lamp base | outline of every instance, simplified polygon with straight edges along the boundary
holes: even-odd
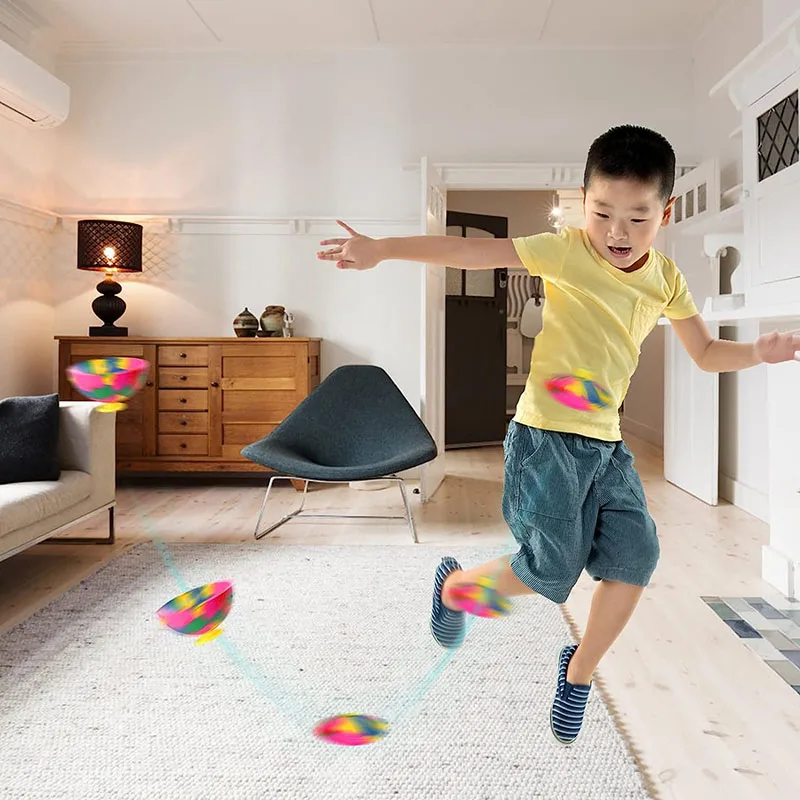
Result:
[[[95,314],[104,324],[100,326],[93,326],[89,328],[89,335],[99,337],[104,336],[123,337],[128,335],[128,328],[114,324],[124,313],[126,309],[126,303],[119,295],[122,287],[109,275],[95,287],[99,293],[92,303],[92,308]]]
[[[124,337],[128,336],[128,328],[114,325],[90,326],[89,329],[89,337]]]

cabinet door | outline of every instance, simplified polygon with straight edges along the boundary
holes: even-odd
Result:
[[[243,447],[265,436],[279,424],[309,393],[308,342],[245,342],[215,345],[209,348],[209,374],[211,386],[209,390],[210,436],[209,455],[229,460],[243,460],[240,452]]]
[[[746,110],[743,141],[744,153],[745,221],[746,254],[751,273],[752,285],[763,293],[769,293],[776,301],[785,302],[790,299],[786,292],[791,292],[793,300],[800,288],[800,268],[797,257],[800,246],[800,228],[797,224],[797,211],[800,194],[800,113],[797,106],[800,93],[800,70]]]
[[[118,458],[134,458],[156,455],[156,413],[155,362],[156,350],[155,345],[127,342],[123,339],[118,343],[105,340],[101,342],[60,340],[60,357],[59,393],[62,398],[73,400],[87,400],[72,388],[66,376],[66,367],[89,359],[125,356],[143,358],[151,364],[146,385],[127,403],[127,407],[116,414],[116,454]]]

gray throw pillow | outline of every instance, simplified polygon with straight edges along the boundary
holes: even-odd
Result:
[[[39,396],[13,397],[0,400],[0,484],[36,481],[55,481],[61,476],[58,455],[59,429],[59,396],[54,394]]]

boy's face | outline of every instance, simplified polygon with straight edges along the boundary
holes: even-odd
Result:
[[[641,266],[661,227],[667,224],[671,215],[672,199],[666,206],[660,197],[657,185],[621,178],[613,178],[597,175],[591,179],[588,188],[583,189],[587,235],[596,251],[613,265],[623,270]]]

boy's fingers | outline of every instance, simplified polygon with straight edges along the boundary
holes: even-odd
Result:
[[[341,246],[350,240],[342,238],[335,238],[331,239],[324,240],[320,242],[320,246],[333,245]]]
[[[353,236],[358,236],[359,234],[351,227],[341,220],[336,220],[337,223]]]

